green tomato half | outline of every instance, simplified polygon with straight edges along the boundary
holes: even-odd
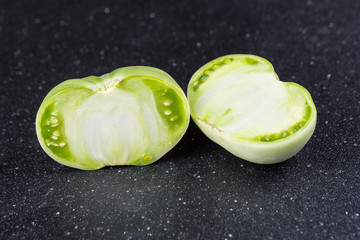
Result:
[[[316,124],[317,112],[312,99],[308,91],[298,84],[289,82],[281,82],[275,72],[272,65],[266,60],[260,57],[252,55],[228,55],[216,59],[201,67],[192,77],[188,86],[188,97],[192,118],[202,131],[212,140],[223,147],[236,156],[254,163],[269,164],[281,162],[293,156],[301,150],[313,134]]]
[[[36,130],[38,139],[45,152],[52,158],[62,164],[72,167],[87,170],[95,170],[105,166],[122,165],[146,165],[154,162],[160,158],[178,143],[184,134],[189,124],[190,116],[188,103],[185,94],[173,78],[160,69],[142,66],[121,68],[100,77],[92,76],[81,79],[73,79],[65,81],[58,85],[49,92],[43,101],[38,111],[36,119]]]

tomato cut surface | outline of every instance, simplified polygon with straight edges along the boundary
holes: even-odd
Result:
[[[50,157],[65,165],[77,168],[89,170],[97,169],[105,166],[124,165],[146,165],[154,162],[175,146],[184,134],[189,124],[189,107],[184,93],[175,81],[167,74],[159,69],[148,67],[125,67],[100,77],[93,76],[82,79],[75,79],[66,81],[58,85],[47,95],[39,109],[36,122],[37,133],[40,144]]]
[[[316,108],[308,91],[297,83],[280,82],[271,64],[263,58],[252,55],[228,55],[214,60],[200,68],[191,78],[188,88],[188,93],[191,115],[195,122],[208,137],[235,155],[251,162],[267,164],[281,162],[295,155],[306,143],[310,139],[316,124]]]

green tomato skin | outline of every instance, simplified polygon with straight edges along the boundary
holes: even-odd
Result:
[[[272,65],[266,60],[260,57],[252,55],[229,55],[218,58],[204,65],[193,75],[188,86],[188,97],[192,119],[207,137],[238,157],[251,162],[261,164],[273,164],[287,160],[299,152],[310,139],[315,129],[317,116],[316,108],[308,91],[297,83],[281,82],[275,72]]]
[[[139,166],[151,164],[159,159],[178,143],[184,134],[189,124],[190,117],[189,106],[185,94],[173,78],[163,71],[157,68],[142,66],[120,68],[101,77],[91,76],[81,79],[73,79],[62,82],[51,90],[44,99],[38,111],[36,118],[36,132],[40,145],[47,154],[56,161],[64,165],[85,170],[95,170],[105,166],[124,165],[135,165]]]

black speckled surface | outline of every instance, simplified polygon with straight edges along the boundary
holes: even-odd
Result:
[[[303,0],[299,1],[122,1],[14,1],[3,0],[0,4],[0,179],[0,239],[328,239],[360,239],[360,233],[360,53],[360,2],[352,0],[322,1]],[[312,95],[318,111],[318,123],[314,136],[301,152],[286,162],[270,166],[255,165],[237,158],[206,138],[192,122],[181,143],[156,163],[146,167],[112,167],[90,172],[77,170],[62,166],[49,158],[40,148],[35,135],[34,123],[36,112],[43,98],[51,88],[66,79],[106,73],[119,67],[131,65],[149,65],[163,69],[175,78],[185,91],[191,75],[201,66],[216,57],[232,53],[250,53],[264,57],[272,62],[281,80],[297,82],[307,88]]]

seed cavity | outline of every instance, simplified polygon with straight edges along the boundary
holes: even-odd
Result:
[[[273,140],[278,139],[281,137],[280,133],[276,133],[272,135],[272,139],[275,139]]]
[[[304,122],[301,122],[293,126],[287,130],[284,131],[279,133],[275,133],[267,135],[259,136],[256,139],[256,140],[266,142],[272,141],[287,137],[295,133],[300,130],[303,125],[304,127]]]
[[[211,68],[215,70],[219,69],[220,67],[220,65],[216,64],[214,64]]]
[[[171,110],[165,110],[164,113],[166,115],[170,115],[171,114]]]
[[[50,139],[46,139],[45,141],[48,146],[52,145],[53,143]]]
[[[271,141],[272,140],[271,136],[266,136],[262,138],[262,141]]]
[[[206,81],[207,80],[209,76],[205,74],[203,74],[200,78],[200,82],[202,82],[202,83]]]
[[[194,91],[196,91],[200,84],[204,83],[207,79],[208,81],[209,76],[218,69],[223,66],[230,63],[235,59],[232,58],[227,58],[220,62],[219,62],[204,70],[200,77],[195,81],[194,81],[193,85],[194,87]]]
[[[180,118],[176,115],[170,118],[171,121],[175,121],[179,119]]]
[[[250,65],[254,65],[260,62],[258,60],[251,57],[246,57],[245,59],[246,63]]]
[[[51,126],[54,127],[58,126],[59,124],[59,120],[56,118],[52,116],[50,119]]]
[[[232,62],[232,60],[230,59],[225,59],[224,62],[224,64],[228,64]]]
[[[166,106],[170,106],[173,102],[171,99],[167,99],[162,103]]]

